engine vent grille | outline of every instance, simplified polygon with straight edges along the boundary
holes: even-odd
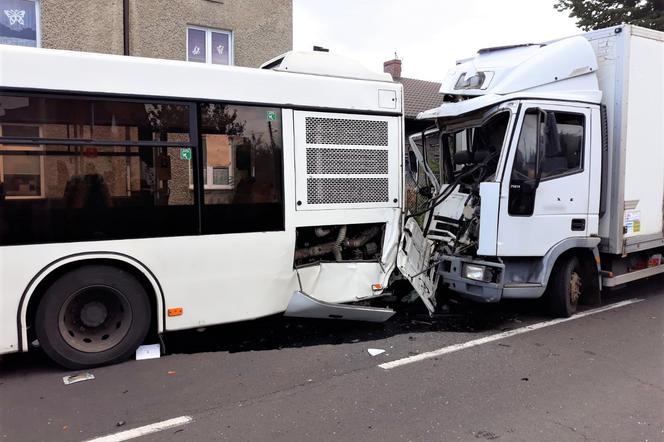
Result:
[[[307,178],[307,200],[308,204],[327,204],[362,203],[377,203],[388,202],[389,198],[388,183],[388,178]]]
[[[338,118],[330,118],[306,117],[306,144],[313,144],[354,145],[380,146],[388,146],[388,121],[366,120],[358,120]]]
[[[358,149],[336,148],[306,148],[307,164],[307,174],[388,174],[388,151],[383,149]]]

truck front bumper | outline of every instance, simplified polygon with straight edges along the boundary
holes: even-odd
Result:
[[[443,285],[452,291],[472,300],[479,302],[493,303],[501,300],[503,293],[503,277],[505,268],[503,264],[455,256],[444,255],[438,266],[437,272],[442,276],[442,281]],[[484,268],[486,274],[491,275],[484,280],[472,279],[467,277],[465,270],[467,265]]]

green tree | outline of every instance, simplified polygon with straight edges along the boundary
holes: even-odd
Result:
[[[569,11],[569,16],[577,19],[576,25],[586,31],[618,25],[623,23],[632,24],[653,29],[664,31],[664,0],[558,0],[554,7],[559,11]]]

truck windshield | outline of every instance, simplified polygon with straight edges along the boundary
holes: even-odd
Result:
[[[448,122],[441,121],[442,132],[440,146],[441,152],[440,159],[441,163],[439,167],[441,183],[450,183],[461,176],[463,182],[478,182],[494,180],[494,178],[510,118],[510,111],[499,111],[488,116],[480,114]],[[473,168],[475,172],[465,176]]]

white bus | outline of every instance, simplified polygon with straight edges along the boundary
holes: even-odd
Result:
[[[402,165],[403,152],[402,87],[387,74],[371,72],[345,59],[326,53],[290,53],[256,69],[75,52],[0,46],[0,353],[27,351],[35,338],[48,356],[63,367],[83,368],[127,359],[151,332],[159,333],[252,319],[287,311],[292,315],[376,319],[388,318],[390,310],[338,305],[382,296],[395,267],[401,231],[403,194]]]

